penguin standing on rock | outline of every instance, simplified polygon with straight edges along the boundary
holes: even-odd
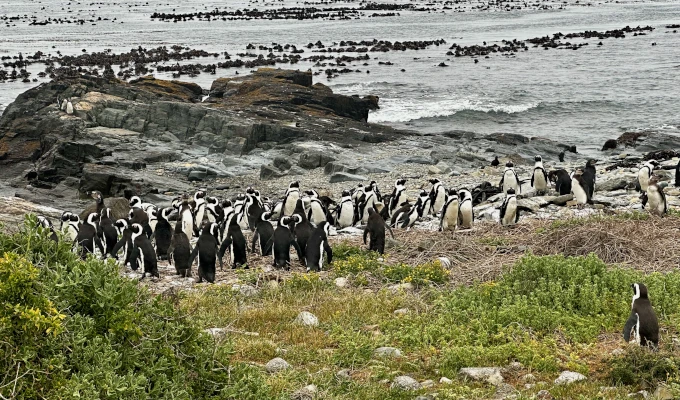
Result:
[[[598,161],[592,159],[587,162],[582,174],[582,178],[585,184],[584,189],[586,189],[588,203],[592,203],[592,199],[594,194],[596,179],[596,170],[595,166]]]
[[[75,242],[81,249],[81,259],[86,259],[88,253],[94,253],[95,244],[103,255],[105,254],[101,241],[97,235],[97,222],[99,218],[99,214],[93,213],[87,217],[87,221],[81,226],[77,236]]]
[[[440,221],[440,231],[455,231],[458,224],[459,204],[458,192],[454,189],[448,189],[447,195],[446,202],[442,210]]]
[[[499,184],[499,186],[503,192],[503,193],[507,193],[508,189],[513,189],[516,194],[521,194],[521,184],[517,174],[514,169],[514,165],[512,162],[508,162],[506,165],[503,176]]]
[[[625,324],[623,331],[624,341],[629,342],[633,341],[637,344],[643,346],[650,346],[657,347],[659,339],[659,329],[658,320],[650,301],[648,297],[648,291],[645,285],[641,283],[635,283],[631,285],[633,292],[633,298],[631,308],[631,313]]]
[[[191,268],[191,255],[192,249],[188,237],[182,229],[182,225],[180,221],[178,221],[175,226],[174,233],[172,237],[170,245],[168,249],[168,259],[171,265],[174,263],[176,273],[182,277],[192,277]]]
[[[141,266],[143,271],[141,279],[145,278],[147,274],[157,278],[160,277],[158,271],[156,255],[150,240],[144,233],[144,228],[139,224],[133,224],[131,227],[131,238],[133,245],[131,257]]]
[[[655,167],[657,163],[655,159],[647,162],[642,166],[638,172],[638,177],[639,187],[641,192],[646,192],[649,184],[649,181],[653,173]]]
[[[305,254],[305,258],[308,272],[311,271],[319,272],[323,269],[324,259],[324,253],[326,253],[329,265],[332,261],[332,250],[328,242],[330,226],[328,222],[324,221],[318,225],[312,234],[308,242]]]
[[[369,246],[369,251],[374,251],[384,255],[385,239],[386,234],[384,230],[389,229],[393,239],[394,235],[392,229],[385,222],[381,215],[373,208],[368,208],[368,221],[363,233],[363,241],[366,246],[366,239],[368,235],[370,241]]]
[[[213,284],[215,280],[216,263],[219,244],[217,240],[217,233],[218,227],[215,223],[205,225],[191,254],[189,264],[190,266],[198,255],[198,274],[197,283],[201,283],[204,279]],[[221,259],[219,257],[220,267],[222,263]]]
[[[547,174],[543,165],[541,156],[535,156],[535,166],[533,171],[531,180],[531,184],[535,191],[538,195],[542,195],[546,193],[547,189],[548,182],[548,178]]]
[[[502,204],[500,212],[500,219],[501,225],[506,226],[512,225],[516,224],[519,220],[519,211],[517,205],[517,199],[515,193],[513,189],[509,189],[507,193],[506,192],[506,197]]]
[[[665,183],[659,183],[658,176],[653,175],[649,182],[646,193],[643,193],[642,198],[643,196],[642,202],[643,208],[648,209],[650,213],[659,216],[661,216],[667,213],[667,203],[664,191]]]
[[[474,217],[472,201],[472,195],[468,190],[462,189],[459,192],[460,201],[458,221],[458,225],[463,229],[472,229],[474,221]]]
[[[433,185],[430,192],[431,208],[431,213],[436,216],[442,209],[446,201],[446,191],[442,182],[438,178],[433,178],[428,181]]]

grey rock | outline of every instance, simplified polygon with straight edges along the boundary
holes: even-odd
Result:
[[[565,195],[564,195],[553,198],[552,203],[553,204],[561,206],[568,204],[566,203],[573,200],[573,194],[567,194]]]
[[[188,175],[188,179],[190,182],[201,181],[205,180],[207,176],[207,171],[197,170],[192,170]]]
[[[348,286],[348,279],[344,277],[339,277],[334,280],[334,284],[337,286],[335,287],[344,288]]]
[[[434,160],[431,157],[427,156],[410,156],[412,157],[408,157],[405,161],[405,163],[417,164],[421,164],[428,165],[435,164]]]
[[[252,286],[244,284],[236,284],[232,285],[232,291],[237,291],[242,295],[248,297],[254,296],[258,293],[257,289]]]
[[[535,382],[536,378],[533,374],[524,374],[521,379],[525,382]]]
[[[266,371],[270,373],[275,373],[291,368],[291,365],[283,359],[278,357],[269,361],[265,366]]]
[[[321,167],[325,167],[329,162],[335,161],[334,157],[328,154],[318,151],[306,151],[301,154],[298,164],[301,167],[307,169],[313,169]]]
[[[336,378],[339,380],[351,380],[351,371],[348,369],[342,369],[336,373]]]
[[[439,381],[440,384],[452,384],[453,382],[452,380],[446,377],[441,377]]]
[[[324,168],[324,174],[328,175],[332,175],[336,173],[346,173],[356,175],[365,173],[369,172],[367,170],[361,167],[355,167],[344,164],[336,161],[333,161],[326,164]]]
[[[306,326],[315,327],[319,325],[319,323],[318,319],[315,315],[311,313],[306,311],[301,311],[298,315],[295,320],[295,323],[300,324]]]
[[[587,379],[585,376],[579,373],[571,371],[563,371],[560,375],[554,382],[556,385],[560,385],[569,384]]]
[[[401,357],[402,354],[400,350],[396,348],[392,347],[379,347],[381,348],[377,348],[374,352],[374,355],[378,357]]]
[[[288,175],[296,176],[303,175],[307,174],[308,172],[304,169],[298,166],[292,166],[288,171]]]
[[[394,315],[405,315],[410,313],[410,310],[407,308],[400,308],[402,309],[398,309],[393,312]]]
[[[391,389],[410,390],[417,390],[421,388],[421,386],[419,382],[413,378],[408,376],[399,376],[395,378],[391,385]]]
[[[305,387],[295,392],[290,396],[291,400],[313,400],[316,396],[318,390],[316,386],[312,384]]]
[[[459,374],[462,378],[467,379],[478,381],[485,381],[490,383],[494,385],[497,385],[503,382],[503,378],[501,374],[501,369],[496,367],[482,367],[480,368],[460,368]]]
[[[280,156],[278,156],[274,158],[272,165],[280,170],[286,170],[290,169],[292,165],[289,159],[289,158],[284,157]]]
[[[260,172],[260,179],[265,180],[273,179],[285,176],[285,174],[281,171],[275,167],[271,165],[264,165],[264,163],[261,167]]]
[[[628,394],[628,397],[634,399],[645,399],[649,398],[649,392],[645,390],[641,390],[641,391],[634,393],[632,393]]]
[[[674,398],[673,394],[670,389],[666,386],[661,386],[657,387],[652,397],[656,400],[673,400]]]
[[[347,182],[356,181],[367,181],[368,179],[367,177],[359,175],[355,175],[347,173],[342,172],[338,172],[330,176],[329,183]]]
[[[546,390],[540,390],[536,395],[536,399],[545,400],[552,400],[553,398],[553,397],[550,392],[549,392]]]
[[[434,386],[434,381],[432,380],[426,380],[420,383],[421,387],[425,389],[430,388]]]
[[[610,180],[602,181],[597,181],[595,187],[595,191],[600,192],[605,191],[603,192],[608,192],[617,190],[624,189],[628,186],[629,182],[627,180],[619,178],[615,178]]]
[[[505,383],[500,382],[496,387],[495,398],[500,399],[510,399],[509,395],[510,396],[512,396],[516,390],[515,389],[512,385]]]
[[[434,400],[434,396],[430,395],[423,395],[416,397],[415,400]]]
[[[622,349],[618,348],[616,349],[614,349],[611,353],[611,355],[616,356],[620,356],[624,354],[626,352]]]

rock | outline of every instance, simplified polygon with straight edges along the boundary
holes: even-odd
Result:
[[[301,154],[299,159],[298,166],[307,169],[314,169],[320,167],[324,167],[330,162],[335,161],[335,158],[328,154],[318,151],[306,151]]]
[[[604,144],[601,150],[602,151],[610,150],[612,149],[616,149],[618,145],[618,141],[615,139],[608,139]]]
[[[407,158],[404,162],[406,163],[417,164],[422,164],[426,165],[435,164],[434,160],[431,157],[427,156],[412,156]]]
[[[292,166],[288,171],[288,175],[294,176],[305,175],[307,174],[307,171],[304,169],[298,166]]]
[[[520,371],[523,367],[521,363],[516,361],[512,362],[506,367],[507,372],[508,371],[511,372],[515,372]]]
[[[434,400],[434,396],[430,395],[423,395],[416,397],[415,400]]]
[[[130,210],[129,203],[128,199],[117,197],[112,198],[104,198],[105,206],[111,210],[112,218],[114,221],[120,219],[127,218]],[[97,204],[93,203],[86,207],[80,215],[81,220],[85,220],[88,215],[96,211],[96,205]]]
[[[387,288],[393,292],[406,291],[410,291],[414,290],[414,286],[409,282],[405,283],[403,283],[391,285]]]
[[[354,181],[367,181],[368,179],[367,177],[358,175],[354,175],[347,173],[342,172],[338,172],[330,176],[329,183],[349,182]]]
[[[265,180],[273,179],[285,176],[285,174],[281,171],[272,165],[265,165],[263,164],[260,169],[260,179]]]
[[[555,385],[560,385],[569,384],[587,379],[585,376],[579,373],[571,371],[563,371],[558,378],[554,381]]]
[[[496,387],[495,398],[498,399],[510,399],[510,396],[512,396],[516,390],[515,389],[512,385],[505,383],[499,383]]]
[[[377,348],[374,352],[374,355],[378,357],[401,357],[402,354],[400,350],[396,348],[392,347],[379,347],[381,348]]]
[[[536,378],[533,374],[526,374],[521,377],[522,381],[527,382],[535,382]]]
[[[674,398],[673,394],[667,386],[658,386],[653,395],[653,399],[658,400],[673,400]]]
[[[343,277],[339,277],[334,280],[334,284],[337,286],[335,287],[344,288],[348,286],[348,279]]]
[[[290,169],[292,165],[289,159],[285,157],[280,156],[276,156],[278,157],[275,157],[272,163],[274,167],[280,170],[286,170]]]
[[[551,203],[556,205],[563,206],[567,204],[569,202],[573,200],[573,194],[568,194],[564,195],[553,198]]]
[[[349,369],[342,369],[336,373],[336,378],[339,380],[351,380],[351,373]]]
[[[392,389],[409,390],[417,390],[421,388],[421,386],[419,382],[413,378],[408,376],[399,376],[395,378],[390,387]]]
[[[246,297],[250,297],[255,295],[258,293],[257,289],[252,286],[244,284],[234,284],[231,289],[234,291],[237,291],[242,295]]]
[[[295,392],[290,396],[291,400],[313,400],[318,392],[316,385],[311,384]]]
[[[295,323],[300,324],[306,326],[315,327],[319,325],[319,323],[318,319],[315,315],[311,313],[306,311],[301,311],[298,315],[295,320]]]
[[[333,161],[326,164],[324,168],[324,174],[328,175],[332,175],[339,172],[344,172],[349,174],[358,175],[369,172],[371,172],[362,167],[354,167],[346,165],[336,161]]]
[[[265,366],[266,371],[270,373],[275,373],[291,368],[291,367],[292,366],[283,359],[278,357],[269,361]]]
[[[439,381],[440,384],[444,384],[449,385],[447,384],[452,384],[453,382],[452,380],[446,377],[441,377]]]
[[[430,388],[434,386],[434,381],[432,380],[426,380],[420,383],[421,387],[425,389]]]
[[[595,187],[595,192],[609,192],[617,190],[626,189],[629,183],[627,180],[623,179],[616,178],[604,181],[597,181]]]
[[[207,176],[207,172],[206,171],[198,170],[192,170],[188,175],[188,180],[191,182],[201,181],[205,180]]]
[[[410,310],[406,308],[401,308],[403,309],[398,309],[393,312],[393,314],[398,316],[401,315],[405,315],[410,313]]]
[[[611,353],[612,356],[621,356],[626,352],[622,349],[618,348],[616,349],[614,349]]]
[[[543,400],[552,400],[553,398],[553,396],[546,390],[540,390],[536,395],[536,399]]]
[[[628,394],[628,397],[634,399],[646,399],[649,397],[649,393],[645,390],[641,390],[641,391],[634,393],[632,393]]]
[[[503,378],[501,374],[501,369],[494,367],[483,367],[479,368],[461,368],[459,372],[460,376],[465,379],[469,379],[477,381],[485,381],[490,383],[494,385],[498,385],[503,382]]]
[[[428,173],[431,175],[444,175],[449,174],[453,171],[452,170],[445,162],[441,161],[439,161],[436,165],[428,167]]]

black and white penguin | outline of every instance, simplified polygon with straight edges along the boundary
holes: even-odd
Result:
[[[61,100],[59,108],[60,110],[65,112],[68,103],[68,99],[67,98],[63,98],[65,99]],[[59,98],[58,96],[58,100],[59,102]]]
[[[351,195],[349,191],[346,190],[342,192],[341,202],[336,208],[336,216],[335,221],[338,228],[342,229],[353,225],[354,219],[354,204],[352,200]]]
[[[645,192],[647,191],[648,184],[657,163],[656,160],[650,160],[652,161],[645,162],[638,172],[638,179],[640,191]]]
[[[144,232],[144,228],[139,224],[134,223],[131,227],[132,252],[131,256],[142,269],[143,273],[141,279],[145,278],[147,274],[159,278],[159,274],[157,264],[157,257],[151,242]]]
[[[273,264],[275,268],[285,268],[286,270],[290,269],[290,250],[291,246],[294,247],[298,255],[299,261],[304,262],[304,254],[301,249],[289,227],[291,224],[295,223],[295,217],[284,217],[286,216],[280,218],[277,227],[274,232],[273,241]]]
[[[74,244],[80,247],[80,252],[82,260],[86,259],[88,253],[94,253],[95,244],[100,251],[104,256],[105,252],[101,242],[97,234],[97,222],[99,218],[99,214],[93,213],[87,216],[87,218],[80,228]]]
[[[221,245],[218,254],[218,258],[220,261],[220,265],[222,265],[221,260],[227,250],[229,251],[232,262],[232,268],[235,269],[241,266],[245,266],[247,269],[247,243],[240,226],[239,225],[235,218],[232,218],[228,227],[225,239]]]
[[[363,241],[365,246],[366,244],[367,235],[370,241],[368,245],[369,251],[374,251],[380,254],[384,254],[386,232],[386,229],[389,229],[393,239],[394,235],[391,228],[387,225],[382,217],[373,207],[368,210],[368,214],[369,214],[367,223],[363,233]]]
[[[106,207],[103,195],[100,191],[92,191],[87,193],[95,200],[96,208],[94,212],[101,215],[103,211]]]
[[[390,216],[393,216],[395,211],[399,209],[403,203],[407,201],[406,188],[405,186],[407,181],[406,179],[400,179],[395,182],[393,191],[390,197],[390,202],[388,208],[388,212]]]
[[[262,201],[260,197],[260,192],[256,190],[251,187],[249,187],[246,192],[246,196],[248,196],[249,200],[247,203],[247,208],[246,212],[248,217],[248,225],[250,229],[254,231],[258,222],[261,218],[261,216],[265,211]]]
[[[313,225],[318,226],[322,222],[327,221],[327,212],[325,206],[320,199],[318,193],[314,190],[308,190],[304,192],[309,198],[309,207],[307,213],[307,218]]]
[[[194,233],[198,233],[202,226],[203,222],[206,212],[206,192],[202,190],[199,190],[194,193],[193,199],[194,205],[193,212],[194,218],[193,223],[194,229]]]
[[[578,205],[583,205],[590,202],[590,199],[588,195],[588,189],[587,183],[584,181],[581,170],[577,170],[572,174],[571,185],[571,190]]]
[[[312,271],[318,272],[323,269],[324,261],[324,252],[326,255],[328,264],[332,263],[332,250],[328,242],[328,238],[330,230],[330,224],[324,220],[314,230],[309,240],[305,253],[307,272]]]
[[[590,203],[594,194],[596,179],[596,170],[595,166],[598,161],[592,159],[587,162],[582,174],[582,178],[584,183],[584,188],[586,191],[589,204]]]
[[[242,194],[237,196],[234,202],[234,211],[236,220],[240,227],[245,230],[250,229],[248,214],[248,210],[253,201],[249,196]],[[226,226],[228,227],[228,223]]]
[[[192,277],[191,268],[191,255],[192,249],[188,237],[182,229],[181,221],[176,222],[174,231],[168,251],[168,259],[171,265],[174,264],[176,272],[181,277]]]
[[[521,194],[521,184],[519,178],[514,169],[514,164],[511,162],[507,162],[502,178],[499,185],[503,193],[507,193],[507,190],[512,188],[517,194]]]
[[[300,247],[302,254],[306,254],[306,249],[307,243],[314,229],[314,228],[309,222],[306,217],[302,203],[302,200],[299,199],[296,207],[294,212],[292,216],[296,218],[294,224],[293,231],[297,242]]]
[[[60,226],[59,231],[63,234],[65,239],[69,242],[73,242],[77,234],[77,230],[70,233],[70,218],[73,213],[66,211],[61,214],[60,220]]]
[[[359,220],[363,224],[367,223],[368,217],[368,209],[373,208],[379,201],[374,189],[374,185],[370,185],[365,187],[363,193],[359,199],[357,206],[358,214],[357,223]]]
[[[394,226],[404,229],[410,230],[410,229],[420,217],[423,206],[423,202],[422,197],[417,200],[415,204],[406,211],[398,211],[399,216],[397,216]],[[429,201],[429,196],[426,191],[425,193]]]
[[[206,209],[208,221],[212,223],[220,223],[224,218],[224,210],[219,201],[216,197],[206,197]]]
[[[418,208],[418,217],[421,218],[428,216],[432,208],[432,200],[429,193],[425,190],[421,190],[418,201],[419,205]]]
[[[449,189],[447,193],[446,202],[442,210],[440,221],[440,231],[455,231],[458,225],[459,203],[458,192],[454,189]]]
[[[543,165],[541,156],[536,155],[535,158],[535,164],[531,180],[531,184],[535,191],[538,195],[542,195],[546,193],[548,185],[548,177],[545,169]]]
[[[442,182],[438,178],[433,178],[428,181],[433,185],[430,192],[431,209],[431,213],[436,216],[440,212],[444,206],[446,202],[446,191]]]
[[[69,98],[66,105],[65,110],[68,115],[72,115],[74,112],[74,107],[70,98]]]
[[[168,252],[173,236],[173,229],[168,220],[173,210],[172,208],[162,208],[157,216],[158,220],[153,235],[156,245],[156,255],[159,260],[164,260],[168,259]]]
[[[179,222],[181,223],[182,229],[190,241],[194,234],[194,219],[192,210],[190,205],[188,199],[184,198],[181,203],[180,208]]]
[[[219,244],[216,237],[218,228],[217,224],[214,223],[205,225],[191,254],[189,264],[190,266],[198,255],[198,274],[197,283],[201,283],[204,279],[213,284],[215,280],[216,261],[219,260],[221,266],[222,260],[217,258]]]
[[[146,211],[153,207],[153,205],[149,203],[143,203],[141,199],[137,196],[132,196],[129,201],[129,205],[131,209],[129,213],[129,220],[130,225],[137,223],[141,225],[143,228],[147,237],[151,237],[153,232],[149,223],[149,213]]]
[[[500,212],[500,221],[501,225],[506,226],[512,225],[516,224],[519,220],[519,211],[517,205],[517,199],[515,193],[513,189],[509,189],[507,193],[506,192],[506,197],[502,204]]]
[[[676,187],[680,187],[680,161],[679,161],[675,169],[675,185]]]
[[[298,180],[290,183],[285,195],[282,206],[282,216],[289,216],[293,214],[295,210],[297,202],[300,198],[300,187]]]
[[[647,209],[652,214],[659,216],[661,216],[667,213],[667,203],[664,191],[665,185],[664,183],[659,183],[658,176],[653,175],[649,181],[646,193],[643,196],[643,208]]]
[[[572,179],[570,175],[565,169],[560,169],[555,171],[550,171],[548,175],[549,180],[553,183],[557,192],[561,195],[566,195],[571,193],[571,183]]]
[[[494,160],[491,163],[491,165],[492,167],[496,167],[500,165],[500,160],[499,162],[498,156],[495,156]]]
[[[460,201],[459,210],[458,224],[461,229],[472,229],[474,221],[473,207],[472,202],[472,196],[470,192],[464,188],[459,191],[459,197]]]
[[[113,250],[118,241],[118,232],[115,226],[114,227],[114,222],[111,216],[111,210],[108,208],[104,208],[101,212],[98,225],[101,232],[101,239],[105,250],[105,254],[113,256]]]
[[[37,216],[38,226],[39,226],[46,230],[50,233],[50,239],[55,242],[59,242],[59,238],[54,228],[52,223],[47,217],[43,216]]]
[[[631,285],[633,292],[633,296],[631,313],[625,324],[623,331],[623,337],[626,342],[634,341],[637,345],[658,347],[659,337],[659,327],[658,320],[648,296],[648,292],[646,286],[641,283],[635,283]]]
[[[122,265],[125,266],[130,265],[132,270],[137,270],[138,267],[136,262],[131,258],[133,245],[132,240],[132,233],[127,219],[119,219],[114,223],[117,233],[120,238],[110,253],[113,258],[117,258],[118,253],[122,248],[123,252]]]
[[[272,253],[274,230],[273,226],[269,219],[271,217],[271,213],[263,213],[255,227],[255,231],[252,238],[252,253],[256,253],[256,244],[259,240],[260,255],[264,256],[270,256]]]
[[[369,185],[372,189],[372,190],[375,194],[378,202],[382,202],[383,198],[376,181],[371,181]]]

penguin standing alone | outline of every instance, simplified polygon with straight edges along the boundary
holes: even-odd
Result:
[[[626,342],[633,340],[639,345],[657,347],[659,339],[659,329],[658,320],[650,301],[648,297],[648,291],[645,285],[641,283],[635,283],[631,285],[633,292],[633,298],[631,308],[631,313],[625,324],[623,331],[623,337]]]
[[[379,213],[373,208],[368,208],[368,221],[363,233],[363,241],[366,246],[366,238],[369,237],[369,251],[374,251],[384,255],[385,239],[386,234],[385,230],[389,229],[393,239],[394,235],[391,228],[385,222]]]
[[[322,270],[324,262],[324,253],[326,253],[329,265],[332,261],[332,250],[328,242],[330,226],[328,222],[324,221],[318,225],[312,234],[308,242],[305,254],[305,258],[307,267],[307,271],[314,271],[318,272]]]
[[[514,169],[514,164],[511,162],[507,162],[502,178],[499,185],[503,193],[507,193],[508,189],[514,189],[516,194],[521,194],[521,184],[517,174]]]
[[[459,204],[458,192],[454,189],[449,189],[447,193],[447,197],[446,202],[442,210],[440,221],[440,226],[439,230],[442,231],[455,230],[458,224]]]
[[[512,225],[516,224],[519,220],[519,211],[517,205],[517,201],[515,193],[513,189],[509,189],[503,202],[501,207],[500,218],[501,225],[506,226]]]
[[[664,191],[665,184],[658,183],[658,176],[653,175],[649,182],[646,193],[643,193],[643,199],[642,204],[644,208],[648,209],[650,213],[659,216],[666,214],[667,210],[667,203]]]
[[[547,190],[548,179],[547,174],[543,166],[542,160],[541,156],[535,156],[535,164],[531,180],[531,184],[534,189],[538,195],[543,195]]]
[[[492,160],[491,165],[492,167],[496,167],[500,165],[500,160],[499,162],[498,156],[495,156],[494,160]]]

